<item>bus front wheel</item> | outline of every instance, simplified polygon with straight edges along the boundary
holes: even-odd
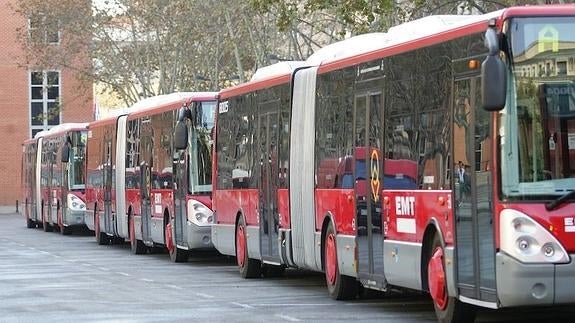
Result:
[[[236,243],[236,258],[240,274],[244,278],[256,278],[261,277],[262,272],[261,263],[259,260],[249,258],[248,254],[247,239],[247,235],[246,226],[243,217],[240,217],[239,221],[238,221],[235,233]]]
[[[428,263],[427,277],[430,294],[433,300],[435,311],[439,323],[465,323],[474,322],[476,312],[473,306],[463,303],[454,297],[449,296],[447,290],[447,284],[445,268],[444,248],[438,235],[435,235],[431,246],[430,256]]]
[[[165,245],[168,252],[170,256],[170,261],[177,263],[183,263],[188,261],[189,255],[189,251],[184,249],[178,248],[176,243],[174,243],[173,227],[171,222],[168,222],[165,228]]]

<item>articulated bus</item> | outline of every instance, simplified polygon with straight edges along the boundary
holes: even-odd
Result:
[[[39,183],[37,183],[37,178],[39,178],[39,171],[40,169],[37,161],[39,160],[38,149],[38,142],[41,141],[41,134],[45,131],[40,131],[34,138],[28,139],[23,143],[21,175],[21,182],[23,197],[23,210],[27,225],[27,228],[34,228],[42,224],[41,213],[37,211],[38,205],[39,193]]]
[[[27,140],[24,144],[23,167],[23,183],[25,198],[25,214],[28,228],[42,226],[45,232],[55,229],[65,235],[71,234],[74,227],[81,227],[85,225],[84,217],[85,211],[84,184],[85,154],[87,134],[87,123],[68,123],[55,126],[49,130],[38,133],[33,139]]]
[[[575,108],[575,5],[517,7],[477,16],[431,16],[391,28],[387,33],[364,34],[320,49],[306,61],[221,91],[216,127],[213,244],[222,254],[235,255],[243,278],[279,272],[287,266],[324,272],[329,294],[336,299],[355,298],[360,287],[385,291],[397,287],[428,292],[432,298],[439,322],[471,322],[478,307],[497,308],[575,303],[575,163],[574,158]],[[346,186],[335,177],[347,175]]]
[[[217,92],[177,93],[149,98],[137,103],[122,115],[94,122],[89,125],[87,182],[88,186],[87,198],[88,213],[93,219],[89,225],[94,230],[99,244],[129,240],[133,254],[140,254],[159,246],[168,248],[171,260],[177,262],[187,261],[190,249],[212,248],[211,231],[212,130],[216,111]],[[190,116],[187,126],[190,130],[186,150],[173,151],[174,130],[183,106]]]

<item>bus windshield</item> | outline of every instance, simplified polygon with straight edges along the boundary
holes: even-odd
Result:
[[[509,199],[545,199],[563,195],[575,189],[575,33],[575,22],[572,18],[562,17],[513,18],[509,25],[509,41],[511,69],[506,108],[499,113],[499,133],[502,195]]]
[[[192,121],[188,139],[190,148],[189,153],[189,190],[191,194],[208,193],[212,192],[212,155],[214,119],[215,115],[216,101],[212,102],[206,102],[198,103],[191,109],[192,115]]]
[[[87,131],[72,132],[70,136],[72,143],[69,162],[69,189],[84,189],[85,187],[84,175],[85,165],[85,152],[87,137]]]

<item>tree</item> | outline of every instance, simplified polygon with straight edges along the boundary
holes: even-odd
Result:
[[[396,24],[430,14],[485,12],[516,3],[534,3],[543,1],[524,1],[502,0],[497,1],[383,0],[238,0],[100,0],[98,6],[92,6],[90,0],[19,0],[15,10],[46,31],[60,30],[61,40],[58,47],[34,40],[38,38],[27,28],[19,29],[19,35],[26,54],[22,59],[22,65],[29,66],[72,69],[87,80],[100,84],[97,88],[114,94],[127,106],[145,97],[179,91],[218,90],[249,79],[256,69],[279,60],[304,60],[319,48],[349,36],[371,31],[384,31]]]
[[[340,33],[344,35],[349,34],[353,35],[369,32],[386,31],[389,27],[418,18],[433,14],[457,14],[484,13],[513,5],[561,3],[574,2],[569,0],[445,0],[346,0],[342,1],[330,0],[250,0],[251,4],[261,13],[272,13],[277,17],[276,23],[281,30],[287,30],[299,22],[306,21],[306,17],[320,13],[324,13],[330,19],[339,23],[341,28]]]
[[[146,97],[178,91],[192,91],[215,90],[232,85],[234,80],[245,81],[257,67],[269,64],[268,54],[272,52],[270,44],[283,43],[284,35],[277,32],[272,20],[260,15],[254,17],[252,8],[245,1],[141,0],[106,0],[103,5],[91,7],[88,0],[80,2],[72,0],[20,0],[16,10],[26,18],[41,14],[46,28],[55,21],[63,40],[58,46],[48,46],[32,42],[27,28],[20,29],[19,35],[26,54],[21,63],[30,66],[60,68],[64,67],[76,70],[84,77],[102,85],[104,89],[117,95],[126,106]],[[254,20],[257,25],[266,28],[253,28]]]

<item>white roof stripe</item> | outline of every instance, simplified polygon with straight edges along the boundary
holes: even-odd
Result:
[[[484,21],[486,22],[493,18],[500,17],[504,9],[497,11],[481,15],[440,15],[430,16],[404,23],[390,28],[387,33],[372,33],[359,35],[331,44],[320,49],[310,56],[306,61],[309,65],[316,65],[339,60],[387,48],[400,44],[427,37]]]
[[[48,130],[41,131],[35,134],[34,138],[36,139],[36,138],[48,136],[53,134],[64,133],[71,130],[81,129],[87,129],[88,123],[62,123],[64,124],[60,124],[53,127]]]

